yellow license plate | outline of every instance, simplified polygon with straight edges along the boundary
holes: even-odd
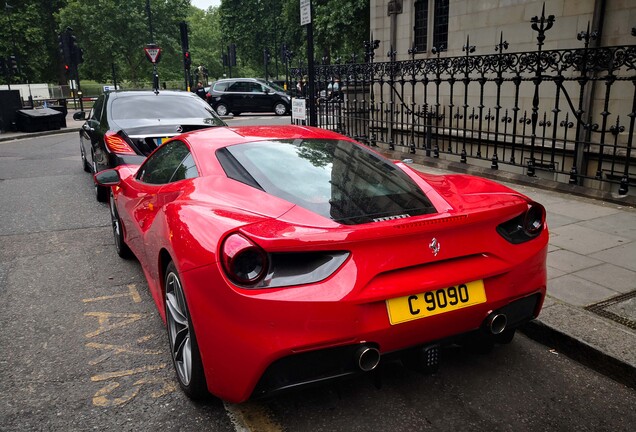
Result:
[[[389,318],[390,323],[393,325],[427,317],[463,308],[486,302],[486,298],[483,280],[479,280],[455,286],[449,287],[414,295],[390,299],[386,301]]]
[[[159,146],[163,144],[165,142],[171,138],[169,137],[165,137],[161,138],[157,138],[157,146]]]

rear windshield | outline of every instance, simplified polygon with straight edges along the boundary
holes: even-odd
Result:
[[[218,120],[218,126],[224,124],[215,114],[209,105],[199,98],[192,98],[187,96],[169,95],[161,95],[149,94],[144,95],[121,97],[116,98],[112,101],[110,109],[111,117],[116,120],[129,119],[148,119],[171,118],[210,118]],[[217,124],[216,120],[213,124]]]
[[[436,211],[426,196],[409,177],[391,162],[378,156],[364,147],[347,141],[331,140],[290,140],[256,142],[236,145],[220,149],[217,153],[218,159],[229,177],[263,190],[268,193],[298,205],[343,224],[357,224],[431,213]]]

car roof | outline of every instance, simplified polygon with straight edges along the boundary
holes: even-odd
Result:
[[[275,139],[279,140],[302,139],[330,139],[354,141],[347,137],[334,132],[314,127],[289,125],[279,126],[249,126],[227,127],[217,127],[195,131],[182,136],[183,140],[189,144],[202,170],[202,175],[206,175],[216,171],[217,163],[215,157],[207,157],[206,155],[212,156],[217,149],[237,144]]]
[[[111,91],[107,93],[108,97],[111,98],[146,96],[152,95],[158,97],[170,95],[175,96],[173,95],[189,97],[193,96],[199,97],[190,92],[178,90],[163,90],[156,92],[152,90],[119,90],[115,91]]]

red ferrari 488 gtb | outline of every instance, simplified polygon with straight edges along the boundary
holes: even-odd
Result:
[[[290,126],[215,128],[179,135],[157,148],[140,166],[124,165],[95,174],[97,184],[111,187],[110,208],[117,252],[122,256],[134,254],[140,262],[159,311],[167,326],[171,351],[178,380],[185,393],[194,398],[210,393],[234,403],[307,384],[370,371],[386,360],[401,359],[405,364],[431,368],[437,366],[439,346],[448,342],[475,341],[485,344],[510,342],[517,327],[538,315],[545,295],[548,234],[544,207],[524,196],[492,181],[465,175],[429,176],[386,158],[344,136],[315,128]]]

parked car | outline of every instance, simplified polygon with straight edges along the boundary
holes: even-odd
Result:
[[[208,102],[216,111],[221,116],[225,116],[229,114],[239,115],[244,112],[273,112],[277,115],[281,116],[289,113],[291,106],[291,98],[284,90],[275,83],[259,79],[251,78],[234,78],[218,80],[214,83],[209,91]]]
[[[548,235],[544,208],[523,195],[491,181],[467,175],[434,176],[416,172],[403,163],[395,163],[345,136],[317,128],[290,126],[255,126],[210,129],[177,136],[157,149],[141,166],[121,166],[98,173],[94,178],[101,186],[111,186],[111,216],[117,254],[138,256],[157,308],[167,325],[169,343],[178,382],[187,395],[196,399],[209,392],[233,403],[331,379],[369,372],[385,361],[401,359],[404,364],[425,369],[438,365],[440,343],[470,342],[485,346],[512,341],[516,328],[539,314],[545,296]]]
[[[75,113],[73,117],[77,120],[86,120],[80,130],[80,152],[84,170],[93,173],[122,164],[133,163],[139,164],[166,139],[184,132],[215,126],[226,125],[203,100],[192,93],[175,91],[115,91],[106,93],[98,97],[88,115],[84,112]],[[96,185],[95,190],[98,201],[107,201],[109,189]]]

